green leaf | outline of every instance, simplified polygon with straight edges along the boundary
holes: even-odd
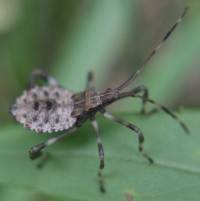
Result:
[[[14,201],[18,200],[23,201],[31,200],[31,201],[35,200],[40,201],[75,201],[73,200],[66,199],[55,197],[57,198],[46,196],[48,195],[44,195],[32,190],[33,189],[28,189],[17,187],[13,188],[5,187],[0,186],[0,200],[7,201]]]
[[[161,112],[148,116],[143,116],[139,114],[126,113],[114,115],[139,127],[143,132],[145,137],[144,150],[155,160],[155,164],[149,164],[147,160],[138,152],[138,141],[137,134],[125,127],[99,116],[97,118],[99,125],[105,153],[105,168],[103,172],[104,183],[106,190],[105,194],[100,193],[98,185],[97,174],[99,163],[98,151],[94,131],[88,122],[75,133],[63,140],[45,149],[52,155],[40,171],[35,167],[39,160],[33,161],[29,160],[28,155],[28,149],[56,135],[53,134],[37,134],[32,131],[28,131],[19,124],[3,126],[0,129],[0,185],[11,188],[17,187],[17,188],[33,190],[38,193],[50,196],[72,200],[85,200],[90,201],[106,200],[125,201],[125,194],[133,195],[134,200],[162,201],[171,200],[199,200],[200,194],[200,151],[199,147],[200,141],[199,130],[200,112],[191,110],[187,111],[184,110],[177,114],[187,125],[192,135],[185,134],[179,124],[177,123],[167,115]]]

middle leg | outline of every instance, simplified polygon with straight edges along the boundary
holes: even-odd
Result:
[[[101,192],[105,192],[105,190],[103,184],[102,173],[104,166],[104,153],[102,143],[100,136],[98,125],[96,120],[93,118],[91,121],[92,124],[94,128],[95,132],[98,145],[98,148],[100,160],[100,164],[98,174],[99,183]]]
[[[144,141],[144,137],[142,131],[137,127],[129,123],[115,117],[106,112],[101,113],[107,118],[123,125],[132,130],[138,134],[139,144],[139,152],[151,163],[153,163],[154,162],[152,158],[146,154],[143,150],[143,146],[142,146]]]

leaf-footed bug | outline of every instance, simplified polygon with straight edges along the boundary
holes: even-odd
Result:
[[[96,113],[99,112],[109,119],[117,122],[127,127],[137,133],[139,138],[139,151],[151,164],[154,160],[144,152],[142,144],[143,144],[144,138],[142,131],[137,127],[113,116],[106,112],[105,107],[118,100],[127,97],[132,97],[142,99],[142,108],[141,112],[145,114],[145,106],[146,102],[150,102],[173,117],[181,126],[186,131],[184,132],[189,133],[188,129],[182,121],[165,107],[154,101],[148,98],[148,89],[144,86],[139,86],[127,92],[122,92],[120,91],[133,81],[167,39],[175,28],[180,23],[188,10],[187,7],[183,13],[173,26],[167,33],[159,45],[152,52],[136,72],[126,81],[118,87],[112,90],[109,87],[105,92],[101,93],[94,90],[93,74],[89,71],[86,91],[74,94],[60,86],[56,80],[41,70],[37,69],[32,72],[29,82],[28,88],[21,96],[17,98],[16,103],[11,107],[10,112],[14,117],[28,129],[41,133],[50,133],[69,129],[67,132],[50,139],[43,143],[33,147],[29,151],[31,160],[37,158],[40,154],[42,149],[50,145],[67,136],[77,130],[86,120],[90,120],[95,130],[97,141],[100,160],[100,165],[98,175],[100,189],[103,193],[105,191],[102,178],[102,171],[104,167],[104,153],[97,122],[95,118]],[[38,76],[47,82],[49,86],[41,86],[37,85],[36,80]],[[143,92],[143,95],[138,95],[139,92]]]

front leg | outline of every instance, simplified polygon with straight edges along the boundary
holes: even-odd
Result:
[[[141,98],[139,99],[145,100],[145,102],[149,102],[156,106],[157,108],[162,110],[168,114],[177,121],[184,130],[185,132],[189,134],[189,131],[186,125],[174,114],[167,108],[164,106],[150,99],[143,96],[141,96],[137,94],[132,92],[134,90],[126,92],[120,94],[120,98],[119,99],[127,97]],[[152,112],[152,111],[150,112],[151,114]],[[154,111],[156,110],[152,110]]]
[[[143,96],[146,98],[148,98],[149,94],[148,90],[146,86],[140,85],[142,86],[139,86],[129,91],[131,93],[136,93],[143,92]],[[147,101],[144,99],[142,99],[142,106],[141,113],[143,114],[147,114],[146,109],[145,111],[145,106]]]

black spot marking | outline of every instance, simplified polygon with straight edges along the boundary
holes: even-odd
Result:
[[[41,129],[42,126],[43,128],[43,123],[40,123],[38,126],[38,130],[39,128],[38,132],[43,132],[39,129]]]
[[[50,94],[46,91],[44,91],[44,94],[47,98],[49,95]]]
[[[26,118],[28,116],[25,114],[23,114],[23,117]]]
[[[49,111],[52,107],[52,103],[49,101],[46,102],[47,106],[47,108]]]
[[[35,102],[34,105],[34,109],[37,110],[39,109],[39,102]]]
[[[48,123],[49,118],[48,117],[48,116],[44,118],[44,122],[45,124]]]
[[[32,94],[33,99],[37,99],[37,94],[35,93]]]
[[[59,122],[59,117],[56,117],[55,122],[57,125]]]
[[[34,116],[33,118],[33,122],[36,122],[37,120],[37,116]]]
[[[58,100],[60,97],[58,92],[55,92],[55,96]]]

